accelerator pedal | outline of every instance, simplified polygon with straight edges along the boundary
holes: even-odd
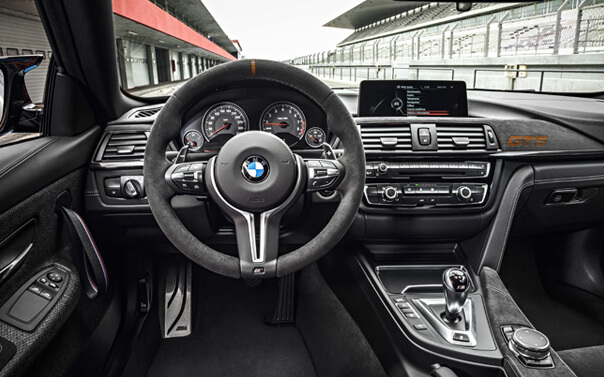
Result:
[[[182,257],[169,258],[168,268],[160,282],[164,286],[160,288],[159,306],[160,304],[160,325],[162,338],[167,338],[182,337],[190,335],[192,331],[192,305],[191,301],[192,293],[192,266],[190,261]]]
[[[276,326],[296,323],[295,322],[295,274],[292,273],[279,278],[279,289],[277,305],[272,317],[267,320],[265,324]]]

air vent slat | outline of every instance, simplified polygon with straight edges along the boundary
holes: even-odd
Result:
[[[483,133],[473,132],[439,132],[437,137],[476,137],[483,138],[484,140],[484,135]]]
[[[130,145],[146,145],[146,140],[129,140],[115,141],[112,139],[108,144],[108,146],[113,147],[113,146]]]
[[[144,154],[147,142],[147,137],[145,131],[139,132],[128,132],[111,134],[103,152],[101,161],[125,161],[140,160],[144,158]]]
[[[409,125],[393,125],[388,127],[378,124],[363,124],[359,126],[364,148],[367,152],[374,153],[395,153],[412,150],[412,144],[411,131]]]
[[[135,118],[137,119],[151,117],[157,114],[161,109],[161,107],[154,107],[156,108],[145,109],[136,111],[128,117],[131,118]]]
[[[437,125],[436,128],[438,151],[461,151],[465,150],[478,151],[486,151],[487,147],[486,139],[483,125],[477,124],[475,125],[466,125],[462,126],[458,125]],[[463,143],[458,142],[462,139]]]
[[[112,134],[112,138],[111,139],[112,141],[125,140],[146,140],[146,137],[144,133],[124,133],[122,134]]]
[[[385,136],[386,137],[396,137],[399,143],[403,143],[408,142],[406,143],[411,143],[411,138],[407,137],[386,136]],[[379,138],[367,138],[363,137],[363,141],[366,143],[381,143],[381,139]]]

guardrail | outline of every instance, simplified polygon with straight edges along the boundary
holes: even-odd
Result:
[[[552,77],[552,82],[557,83],[562,80],[568,81],[570,90],[546,90],[549,91],[604,91],[604,70],[532,69],[517,69],[469,67],[459,67],[455,68],[447,67],[422,66],[408,67],[394,67],[390,65],[312,65],[308,68],[311,73],[320,78],[349,83],[357,83],[366,79],[421,79],[460,80],[465,81],[469,89],[498,89],[491,86],[480,85],[481,73],[491,72],[503,74],[499,77],[491,75],[484,78],[483,82],[492,84],[496,80],[501,85],[506,85],[505,90],[532,90],[538,92],[543,92],[549,74],[556,74],[557,78]],[[589,88],[586,90],[582,90],[580,80],[587,81],[598,84],[596,89]],[[514,88],[514,82],[523,83],[519,80],[525,80],[525,85],[518,85]],[[576,83],[576,89],[572,90],[572,82]],[[573,77],[563,77],[572,75]]]
[[[417,67],[393,67],[390,65],[313,65],[309,67],[310,72],[319,77],[344,81],[356,82],[360,79],[394,79],[399,78],[398,71],[415,71],[416,78],[419,78],[421,72],[433,71],[446,72],[450,72],[451,80],[455,80],[455,70],[451,68]],[[346,76],[348,76],[346,81]]]
[[[530,73],[535,73],[539,74],[539,79],[538,92],[543,92],[543,86],[546,73],[574,74],[588,75],[593,74],[604,75],[604,70],[587,70],[583,71],[577,70],[542,70],[520,69],[474,69],[472,88],[477,89],[481,89],[476,87],[477,76],[478,72],[501,72],[505,73],[510,72],[510,73],[514,72],[518,74],[525,73],[528,75]],[[602,91],[604,91],[604,81],[603,84]]]

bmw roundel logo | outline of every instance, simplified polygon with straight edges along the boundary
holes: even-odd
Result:
[[[263,158],[259,156],[250,156],[243,162],[242,171],[243,176],[249,181],[255,183],[263,181],[268,175],[269,171],[269,166],[267,161]]]

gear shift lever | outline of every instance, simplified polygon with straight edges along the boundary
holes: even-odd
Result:
[[[459,268],[448,268],[443,274],[443,289],[445,297],[446,306],[445,313],[445,319],[451,323],[456,323],[463,308],[468,294],[469,286],[469,279],[467,273],[463,270]]]

